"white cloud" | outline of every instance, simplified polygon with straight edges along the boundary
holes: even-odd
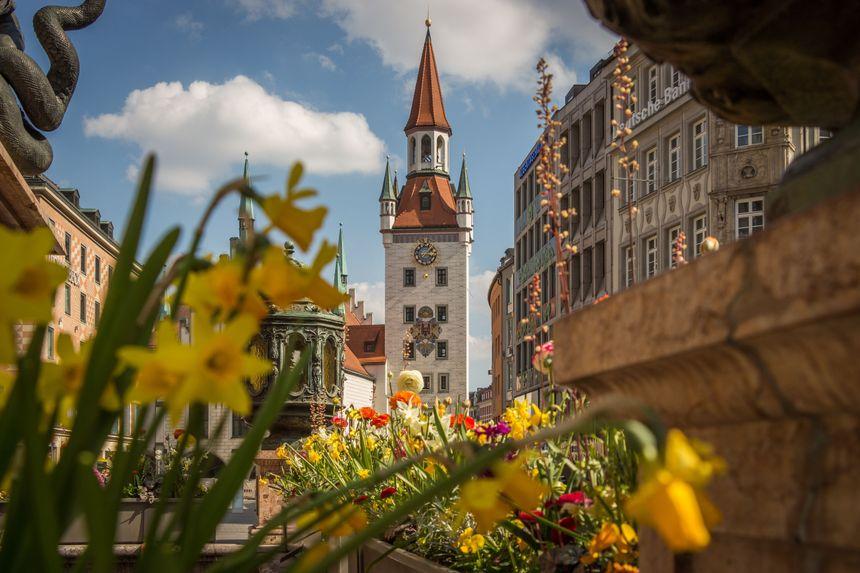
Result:
[[[490,310],[487,297],[490,285],[495,275],[495,271],[486,270],[477,274],[470,276],[469,284],[470,296],[470,307],[473,314],[473,318],[485,318],[489,319],[490,314]]]
[[[333,60],[327,55],[315,52],[310,52],[303,55],[303,59],[306,61],[317,63],[321,68],[330,71],[337,71],[337,66]]]
[[[384,323],[385,317],[385,286],[383,281],[377,282],[362,282],[351,284],[349,288],[354,288],[356,301],[364,301],[366,314],[372,312],[374,324],[380,324]]]
[[[470,356],[470,360],[475,361],[485,361],[491,359],[491,342],[490,337],[472,336],[471,334],[468,338]]]
[[[383,143],[371,130],[363,115],[350,112],[322,112],[267,92],[261,85],[244,76],[238,76],[220,85],[197,81],[185,86],[180,82],[161,82],[151,87],[130,92],[120,113],[84,118],[85,135],[134,142],[143,151],[156,151],[159,157],[158,188],[196,196],[232,175],[231,169],[247,149],[255,166],[266,166],[285,171],[296,160],[301,159],[310,173],[321,174],[378,173],[382,167]]]
[[[344,55],[344,49],[342,45],[338,43],[333,43],[335,44],[330,45],[327,50],[332,53],[340,55]]]
[[[195,20],[191,12],[186,12],[176,16],[172,23],[173,27],[178,30],[187,34],[190,39],[199,39],[205,26],[201,21]]]
[[[611,47],[613,40],[587,13],[583,3],[557,0],[435,0],[432,7],[434,45],[440,70],[444,74],[462,82],[494,84],[499,87],[532,91],[536,77],[534,67],[539,57],[544,56],[551,62],[551,71],[558,74],[557,94],[564,94],[575,79],[575,74],[563,63],[562,56],[583,62],[603,56]],[[345,31],[350,41],[366,41],[376,49],[385,64],[400,72],[410,71],[418,65],[424,4],[399,0],[383,0],[372,2],[357,0],[323,0],[323,13],[332,17]]]
[[[272,17],[282,19],[287,19],[291,17],[295,14],[299,0],[238,0],[237,4],[237,8],[244,12],[249,20],[258,20],[267,17]]]

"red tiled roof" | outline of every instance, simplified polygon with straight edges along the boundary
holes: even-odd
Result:
[[[447,177],[435,175],[425,175],[408,178],[398,200],[397,211],[393,227],[394,229],[436,227],[458,227],[456,216],[456,204],[454,198],[454,189]],[[424,211],[420,210],[420,193],[425,184],[431,193],[431,209]]]
[[[385,359],[384,328],[384,324],[371,324],[367,325],[359,325],[347,327],[347,346],[357,358],[361,364],[373,364],[384,363]],[[365,351],[365,342],[374,342],[373,350],[369,351]]]
[[[419,66],[410,116],[404,129],[406,132],[417,127],[432,127],[445,130],[450,134],[451,129],[446,116],[431,38],[428,30]]]
[[[352,309],[351,301],[344,306],[348,307],[346,309],[345,323],[347,327],[350,327],[360,325],[361,323],[357,317]]]
[[[344,349],[344,359],[343,366],[347,371],[367,377],[372,378],[355,355],[348,345]]]

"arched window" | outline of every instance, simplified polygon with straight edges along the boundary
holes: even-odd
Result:
[[[338,371],[337,350],[333,337],[329,337],[325,344],[323,354],[323,382],[325,390],[330,394],[334,392],[338,384],[337,375]]]
[[[421,145],[421,151],[422,163],[426,163],[428,164],[432,163],[432,142],[430,136],[425,134],[422,138]]]
[[[409,158],[410,165],[414,165],[416,161],[416,141],[413,135],[410,139],[410,160]]]
[[[297,364],[300,358],[307,347],[307,343],[301,335],[293,333],[288,338],[285,344],[284,352],[282,356],[283,363],[282,368],[291,369]],[[294,394],[299,392],[305,388],[307,384],[307,377],[308,373],[306,368],[293,391]],[[288,354],[291,347],[293,349],[292,353]]]
[[[445,169],[445,144],[443,136],[439,135],[437,139],[436,150],[436,164],[443,169]]]
[[[420,196],[420,210],[425,211],[431,209],[431,197],[430,193],[420,193],[419,198]]]

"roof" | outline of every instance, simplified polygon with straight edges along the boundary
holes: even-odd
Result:
[[[463,155],[460,176],[457,192],[457,198],[467,198],[471,200],[472,196],[468,176],[468,169],[466,163],[466,155],[464,151]]]
[[[379,201],[396,201],[396,175],[395,178],[395,184],[392,184],[390,173],[389,159],[387,156],[384,178],[380,195]]]
[[[368,373],[359,360],[350,348],[347,345],[344,349],[344,355],[343,368],[347,371],[367,377],[372,379],[373,377]]]
[[[422,175],[408,178],[399,199],[393,228],[397,229],[439,227],[458,228],[454,190],[448,178],[440,175]],[[420,208],[420,196],[422,189],[428,189],[431,194],[431,209],[423,211]]]
[[[446,116],[431,37],[428,27],[418,72],[410,115],[404,130],[408,132],[414,128],[425,127],[430,127],[446,131],[451,135],[451,129]]]
[[[385,363],[385,337],[384,324],[377,325],[361,325],[349,326],[347,329],[347,346],[358,359],[361,365]],[[373,342],[373,350],[365,351],[365,342]]]

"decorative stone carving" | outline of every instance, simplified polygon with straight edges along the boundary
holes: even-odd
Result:
[[[645,211],[645,215],[646,223],[651,223],[653,216],[653,211],[651,207],[647,207]]]
[[[701,193],[701,185],[700,183],[696,183],[693,187],[693,194],[694,200],[698,201],[700,199]]]
[[[756,177],[757,173],[756,167],[749,163],[741,168],[740,174],[741,178],[746,179],[751,179]]]
[[[0,0],[0,140],[23,175],[37,175],[47,170],[54,158],[51,145],[40,131],[54,131],[60,126],[77,83],[80,66],[76,51],[65,32],[85,28],[94,22],[103,12],[106,0],[87,0],[75,7],[48,6],[41,9],[34,16],[33,24],[36,34],[51,63],[51,68],[47,76],[33,59],[24,53],[24,41],[18,20],[14,13],[15,5],[14,0]]]
[[[674,214],[676,206],[677,200],[677,199],[675,195],[671,195],[668,199],[668,203],[669,211]]]

